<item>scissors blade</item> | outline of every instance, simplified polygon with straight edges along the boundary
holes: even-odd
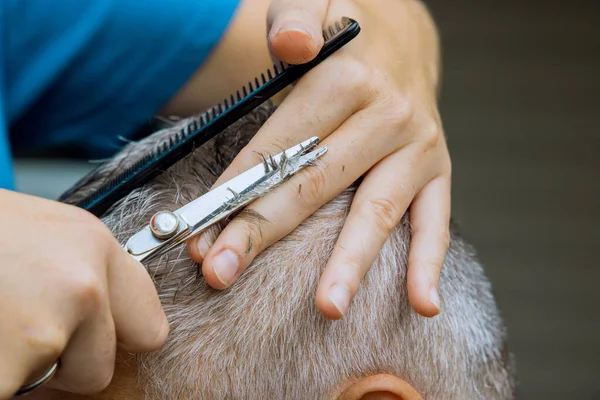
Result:
[[[311,152],[307,152],[315,147],[319,141],[318,137],[313,137],[272,157],[266,158],[264,162],[252,168],[175,211],[167,212],[174,221],[176,228],[167,239],[162,239],[156,236],[152,229],[153,218],[150,224],[131,237],[125,245],[125,249],[135,258],[142,261],[164,253],[181,244],[186,240],[234,213],[254,200],[263,195],[288,178],[315,161],[327,151],[327,147],[322,147]]]

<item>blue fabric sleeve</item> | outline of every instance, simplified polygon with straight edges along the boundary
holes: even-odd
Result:
[[[0,103],[3,112],[0,122],[8,130],[10,141],[6,140],[6,130],[0,134],[0,187],[9,187],[6,170],[9,156],[8,141],[14,150],[33,150],[74,144],[94,151],[96,157],[112,155],[122,143],[117,137],[131,135],[154,115],[183,85],[208,57],[226,29],[236,9],[239,0],[4,0],[0,4],[0,48],[2,81]]]

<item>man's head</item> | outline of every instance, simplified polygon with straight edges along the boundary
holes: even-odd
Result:
[[[329,321],[320,315],[314,303],[318,280],[339,234],[354,193],[354,188],[350,188],[323,207],[290,234],[260,254],[236,284],[224,291],[213,290],[203,281],[200,269],[181,248],[147,264],[149,274],[153,277],[171,325],[171,333],[165,346],[159,351],[125,359],[117,370],[114,383],[105,398],[132,398],[122,388],[135,386],[139,378],[139,396],[151,399],[359,399],[363,398],[422,399],[511,399],[514,388],[512,360],[506,345],[505,332],[487,280],[471,248],[452,230],[450,247],[441,276],[442,313],[431,320],[420,316],[410,308],[406,285],[407,252],[410,240],[410,227],[406,218],[394,230],[364,281],[346,316],[341,321]],[[266,105],[248,116],[142,188],[133,192],[108,213],[104,220],[121,242],[143,227],[155,212],[166,209],[174,210],[205,193],[223,170],[272,113],[272,105]],[[157,143],[165,140],[170,132],[163,131],[125,149],[102,173],[94,176],[72,199],[84,194],[108,176],[121,171]],[[210,229],[214,241],[220,227]],[[258,218],[249,212],[248,218]]]

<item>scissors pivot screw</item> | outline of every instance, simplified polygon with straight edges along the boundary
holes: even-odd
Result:
[[[173,236],[177,231],[179,224],[179,219],[173,212],[167,211],[160,211],[153,216],[150,221],[150,229],[153,235],[158,239],[167,239]]]

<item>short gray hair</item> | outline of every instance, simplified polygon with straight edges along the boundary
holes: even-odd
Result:
[[[147,398],[208,399],[321,399],[341,382],[378,373],[389,373],[400,377],[414,386],[426,400],[512,399],[515,385],[513,359],[507,348],[505,329],[487,280],[472,248],[458,234],[455,226],[451,225],[451,240],[441,277],[442,313],[433,319],[418,316],[410,307],[406,287],[407,255],[410,239],[410,227],[406,216],[391,234],[361,286],[346,317],[339,321],[330,321],[321,316],[314,303],[318,281],[342,227],[356,188],[352,186],[320,209],[290,234],[261,253],[235,284],[226,291],[213,290],[204,281],[198,267],[182,247],[148,264],[148,270],[155,281],[172,329],[166,345],[157,352],[137,356],[140,382]],[[206,192],[218,176],[273,112],[274,107],[268,102],[145,186],[131,193],[105,216],[104,221],[122,242],[146,224],[152,214],[162,209],[176,209]],[[123,170],[151,148],[185,125],[185,121],[176,127],[159,132],[137,143],[130,144],[102,172],[92,175],[71,200],[80,197],[108,177]],[[220,226],[210,230],[214,241]]]

